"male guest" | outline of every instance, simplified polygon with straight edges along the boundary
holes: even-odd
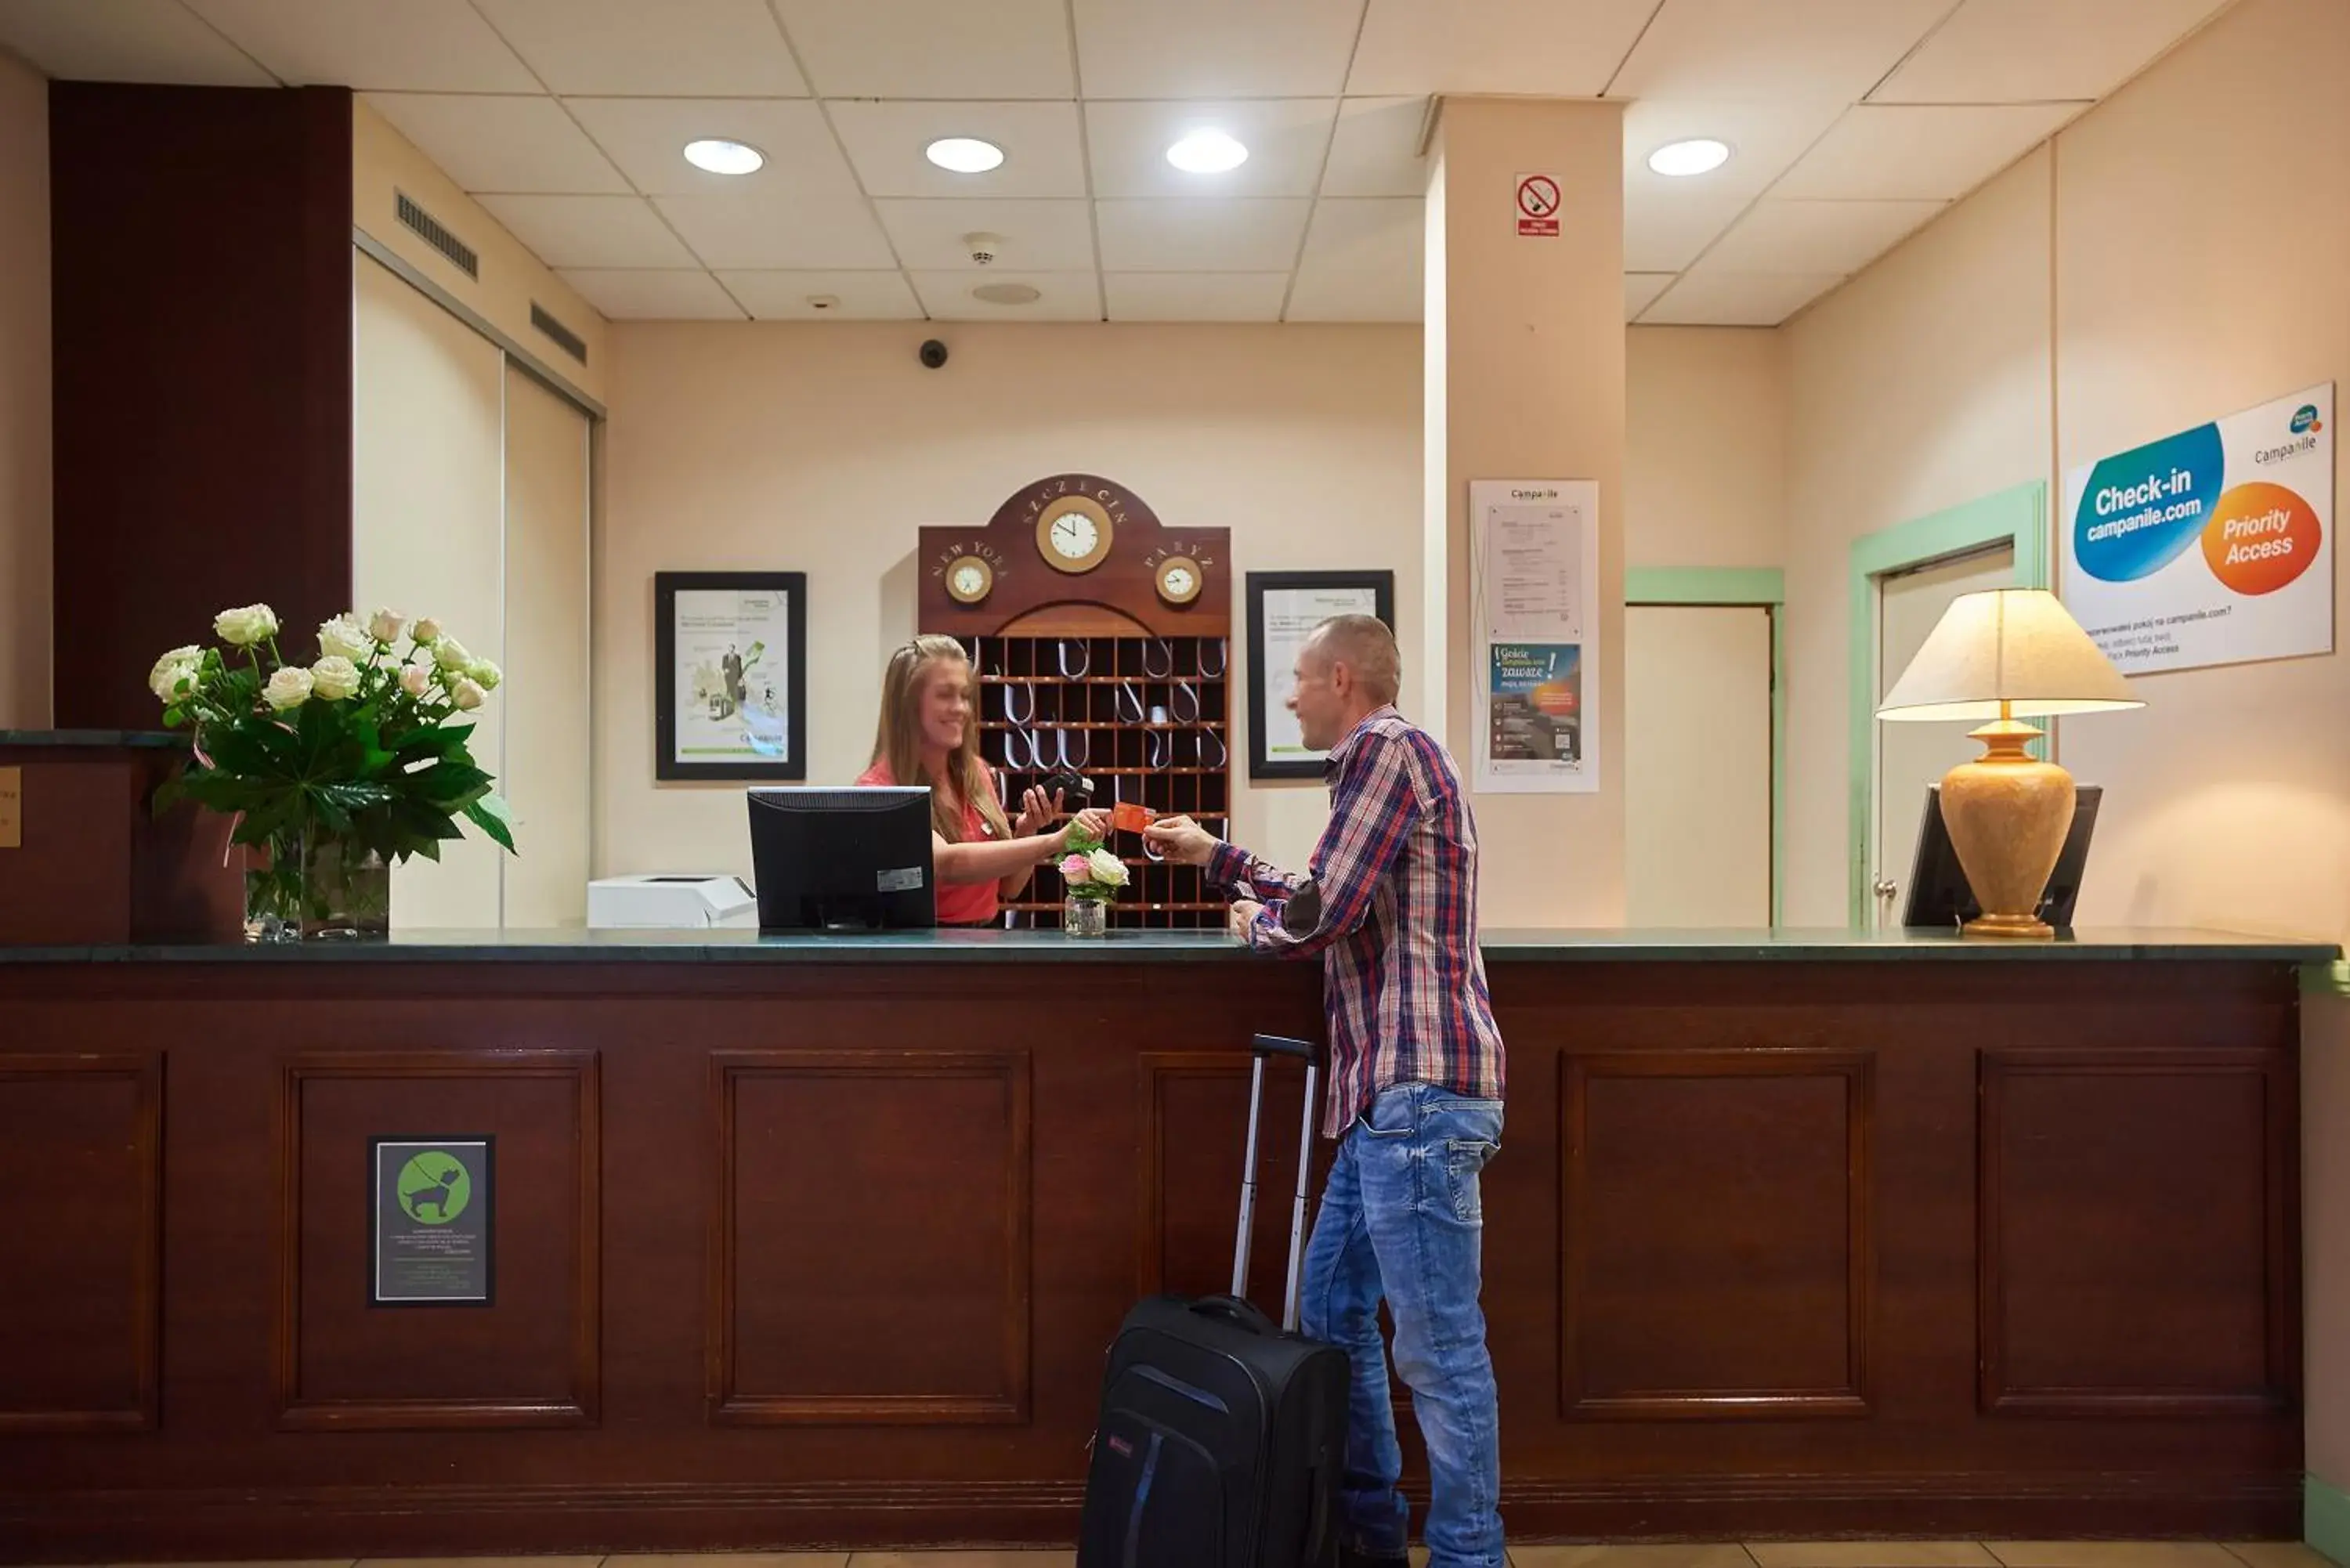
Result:
[[[1480,1172],[1499,1147],[1505,1053],[1492,1013],[1477,936],[1477,848],[1472,815],[1454,762],[1438,741],[1396,711],[1401,659],[1390,629],[1371,616],[1340,616],[1320,625],[1299,653],[1290,702],[1308,746],[1330,753],[1332,814],[1304,880],[1279,871],[1179,816],[1154,823],[1147,836],[1168,859],[1207,867],[1212,881],[1248,893],[1232,906],[1233,937],[1258,953],[1323,960],[1329,1061],[1324,1135],[1339,1140],[1305,1262],[1303,1325],[1308,1335],[1345,1347],[1353,1364],[1342,1563],[1357,1568],[1405,1563],[1408,1519],[1377,1308],[1384,1297],[1394,1324],[1396,1368],[1410,1388],[1430,1459],[1433,1494],[1424,1530],[1431,1568],[1503,1568],[1497,1397],[1480,1301]]]

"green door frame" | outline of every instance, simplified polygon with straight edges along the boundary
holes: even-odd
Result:
[[[2036,480],[1937,514],[1917,518],[1855,540],[1849,551],[1848,875],[1848,925],[1858,930],[1868,926],[1873,825],[1874,725],[1877,687],[1875,581],[1880,577],[2003,544],[2012,545],[2017,587],[2044,588],[2049,583],[2045,483]]]
[[[1626,570],[1626,607],[1659,606],[1764,608],[1770,620],[1770,921],[1774,928],[1783,921],[1783,810],[1785,767],[1783,648],[1784,599],[1783,573],[1778,568],[1697,567],[1635,567]]]

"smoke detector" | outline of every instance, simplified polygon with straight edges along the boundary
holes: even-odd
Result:
[[[1008,242],[1000,234],[981,232],[962,234],[962,241],[973,264],[982,267],[993,265],[1003,252]]]

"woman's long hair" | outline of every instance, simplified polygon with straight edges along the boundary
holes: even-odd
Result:
[[[900,785],[929,784],[932,792],[932,819],[935,831],[949,843],[961,841],[963,836],[963,805],[972,804],[998,837],[1011,837],[1011,826],[986,779],[981,753],[978,693],[973,691],[971,717],[959,747],[948,759],[949,780],[927,776],[922,765],[921,704],[923,690],[936,665],[948,661],[969,668],[962,644],[951,636],[919,635],[894,653],[886,668],[873,761],[886,763],[892,781]]]

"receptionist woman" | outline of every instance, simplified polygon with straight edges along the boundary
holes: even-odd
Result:
[[[894,652],[886,670],[872,764],[857,781],[859,785],[926,784],[931,788],[936,917],[942,927],[993,924],[1003,898],[1018,897],[1038,866],[1064,853],[1069,826],[1053,826],[1061,815],[1061,800],[1030,788],[1016,819],[1008,820],[981,752],[973,674],[962,646],[952,637],[919,636]],[[1098,837],[1107,836],[1107,813],[1087,810],[1076,819]]]

